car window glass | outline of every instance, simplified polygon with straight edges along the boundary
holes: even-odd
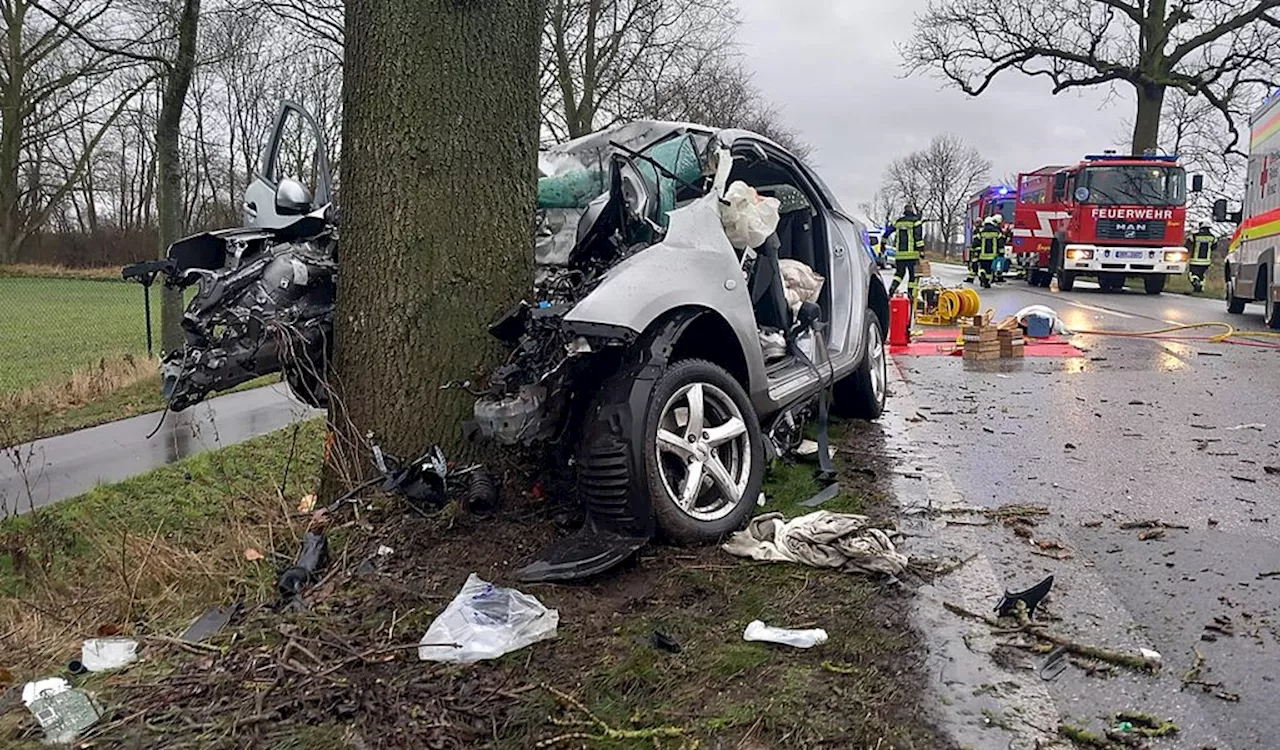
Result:
[[[299,113],[289,109],[280,134],[279,147],[269,178],[276,183],[285,178],[295,179],[305,186],[312,196],[316,196],[319,187],[321,160],[320,143],[315,130]]]

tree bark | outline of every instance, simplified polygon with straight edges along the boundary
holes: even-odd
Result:
[[[1165,86],[1161,84],[1139,83],[1135,85],[1137,97],[1137,115],[1135,119],[1132,140],[1132,154],[1141,155],[1148,149],[1157,150],[1160,122],[1165,92]]]
[[[19,166],[23,133],[23,88],[25,84],[25,57],[23,47],[23,30],[26,5],[20,2],[11,5],[5,15],[12,18],[7,25],[4,43],[6,48],[5,53],[4,90],[0,94],[0,105],[3,109],[3,116],[0,120],[0,266],[17,261],[18,239],[21,234],[21,213],[19,203]]]
[[[156,196],[159,236],[159,257],[163,258],[171,244],[180,238],[185,226],[182,192],[183,188],[179,149],[181,117],[194,69],[200,7],[200,0],[184,0],[178,23],[178,48],[164,79],[164,86],[156,129],[156,165],[157,173]],[[161,347],[165,353],[182,348],[183,338],[180,325],[183,313],[181,291],[162,287],[161,296]]]
[[[538,127],[538,58],[544,0],[349,0],[346,7],[341,266],[337,310],[333,421],[340,426],[336,451],[330,453],[328,477],[362,475],[370,465],[359,443],[370,430],[382,447],[406,459],[437,442],[453,457],[473,455],[475,449],[463,446],[461,422],[470,416],[473,400],[465,390],[440,388],[449,382],[483,379],[500,353],[486,326],[530,289]]]

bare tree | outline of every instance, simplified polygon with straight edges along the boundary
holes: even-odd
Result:
[[[705,60],[732,47],[737,21],[733,6],[713,0],[550,0],[543,34],[541,80],[544,125],[556,139],[573,138],[634,115],[636,92],[643,96],[648,83],[690,77]]]
[[[861,203],[859,207],[863,214],[879,228],[885,227],[893,222],[902,206],[895,203],[895,196],[887,186],[883,186],[874,193],[871,201]]]
[[[921,154],[917,151],[890,162],[884,173],[881,190],[887,202],[896,207],[892,213],[895,218],[902,213],[902,209],[908,204],[914,205],[917,209],[927,213],[929,208],[925,202],[928,196],[926,173]]]
[[[955,135],[943,134],[934,137],[928,147],[919,153],[927,198],[926,202],[937,224],[938,234],[944,246],[947,251],[962,232],[968,198],[984,185],[990,173],[991,164],[973,147]]]
[[[1242,92],[1274,82],[1280,61],[1280,0],[1008,0],[996,4],[986,0],[930,0],[927,11],[917,18],[915,34],[900,50],[910,71],[935,70],[969,95],[981,95],[999,74],[1011,70],[1051,80],[1054,94],[1085,87],[1129,84],[1137,96],[1131,144],[1134,154],[1158,147],[1161,116],[1166,90],[1173,88],[1203,99],[1217,110],[1231,135],[1226,148],[1235,149],[1240,135],[1229,104]]]
[[[754,75],[735,52],[723,51],[706,56],[684,75],[647,79],[638,83],[631,89],[633,104],[630,108],[633,117],[695,122],[718,128],[741,128],[753,131],[770,138],[803,160],[812,155],[813,149],[798,133],[785,125],[779,110],[768,103],[752,81]]]
[[[13,262],[23,244],[62,208],[91,164],[95,148],[132,99],[150,79],[119,79],[118,73],[137,64],[86,43],[87,34],[105,24],[111,10],[110,0],[70,0],[64,5],[42,5],[32,0],[0,0],[0,15],[7,26],[0,50],[0,108],[5,112],[0,130],[0,263]],[[66,149],[68,136],[81,141],[77,150]],[[54,174],[47,168],[56,164],[59,180],[51,184],[46,180]]]

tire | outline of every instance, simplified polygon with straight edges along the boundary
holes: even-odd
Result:
[[[863,359],[854,372],[834,385],[833,411],[839,416],[875,421],[883,412],[887,395],[887,360],[882,329],[875,311],[867,310],[865,319],[867,344]]]
[[[1144,277],[1144,289],[1146,294],[1151,295],[1158,295],[1162,293],[1166,284],[1167,276],[1163,274],[1152,274]]]
[[[1059,272],[1059,289],[1063,292],[1072,292],[1076,278],[1076,273],[1064,270]]]
[[[762,487],[765,465],[764,437],[755,411],[743,387],[721,367],[702,360],[683,360],[668,367],[655,384],[646,409],[643,453],[647,483],[659,531],[667,539],[680,545],[714,542],[744,526],[752,514]],[[696,464],[700,479],[690,501],[684,500],[691,468]],[[702,430],[689,431],[696,401],[702,408]],[[726,436],[722,442],[707,441],[708,434],[718,432]],[[731,481],[734,498],[722,489]],[[709,468],[714,460],[719,471]]]
[[[1225,295],[1227,303],[1227,310],[1229,314],[1243,314],[1248,300],[1234,296],[1235,288],[1235,280],[1229,264],[1224,267],[1224,277]]]
[[[1273,300],[1273,296],[1270,287],[1270,279],[1268,275],[1263,275],[1262,282],[1262,292],[1264,296],[1264,321],[1268,328],[1275,330],[1280,330],[1280,304]]]

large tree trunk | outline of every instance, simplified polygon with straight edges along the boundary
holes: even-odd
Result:
[[[1165,89],[1164,85],[1145,83],[1135,85],[1137,97],[1137,113],[1134,126],[1132,142],[1132,154],[1141,156],[1147,149],[1158,150],[1158,139]]]
[[[500,353],[486,326],[527,291],[531,282],[538,123],[538,56],[543,0],[349,0],[346,6],[341,263],[336,330],[335,424],[341,425],[339,451],[331,454],[330,475],[363,473],[368,465],[362,448],[347,449],[371,430],[380,445],[403,458],[437,442],[454,456],[464,453],[460,423],[470,416],[473,400],[463,389],[441,389],[447,382],[482,379]]]
[[[5,54],[4,91],[0,93],[0,105],[3,109],[3,115],[0,119],[0,265],[16,262],[19,238],[22,230],[19,202],[19,165],[21,152],[22,126],[24,120],[22,90],[25,79],[24,51],[22,42],[25,5],[18,3],[11,6],[7,15],[12,15],[12,22],[7,26],[5,38]]]
[[[164,257],[170,244],[180,238],[185,226],[182,193],[182,176],[179,153],[179,142],[182,112],[194,69],[200,5],[200,0],[185,0],[178,22],[179,46],[166,76],[156,129],[156,163],[157,175],[156,198],[158,217],[160,257]],[[161,347],[165,353],[182,348],[183,338],[180,326],[183,312],[181,291],[162,286],[161,319]]]

